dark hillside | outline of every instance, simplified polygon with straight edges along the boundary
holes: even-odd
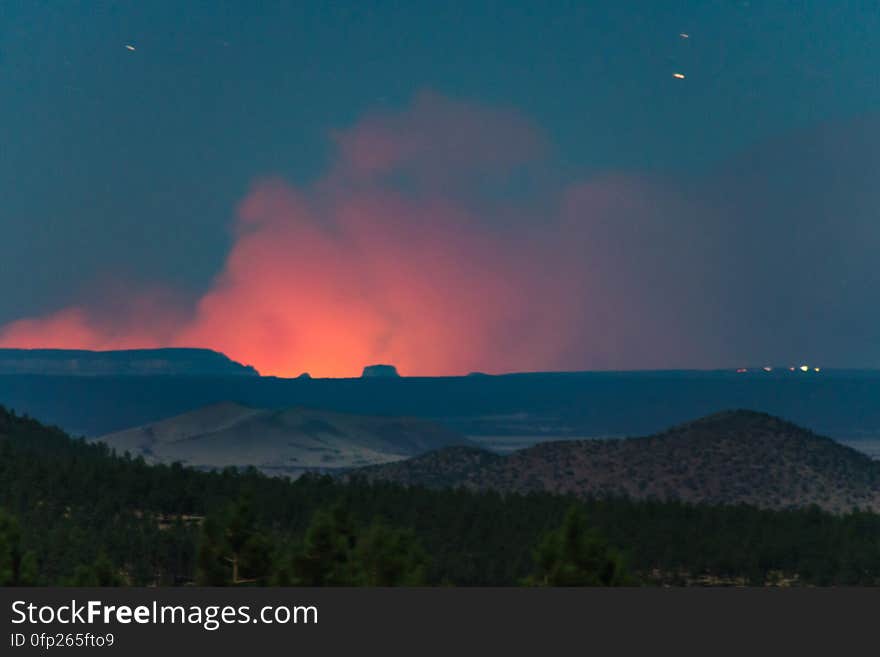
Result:
[[[744,504],[777,509],[815,505],[833,512],[845,512],[855,507],[880,510],[880,464],[859,452],[793,424],[765,414],[748,411],[722,412],[643,438],[548,442],[501,457],[479,456],[472,451],[452,448],[398,463],[369,467],[359,471],[369,479],[430,486],[462,486],[476,490],[492,490],[506,493],[539,491],[590,497],[626,496],[636,499],[674,499],[688,502],[716,504]]]

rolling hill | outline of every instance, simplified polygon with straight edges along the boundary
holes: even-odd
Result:
[[[452,447],[400,462],[363,468],[350,475],[373,481],[389,481],[403,484],[523,493],[541,491],[588,497],[627,496],[636,499],[681,500],[696,503],[725,504],[748,504],[773,510],[814,505],[833,512],[848,511],[854,507],[880,510],[880,464],[859,452],[770,415],[748,411],[726,411],[671,428],[659,434],[638,438],[547,442],[503,456],[467,447]]]
[[[231,402],[211,405],[157,422],[110,434],[97,438],[119,453],[129,452],[143,457],[148,463],[167,463],[176,462],[200,468],[242,467],[252,465],[267,473],[294,476],[306,471],[322,471],[396,461],[452,445],[469,445],[469,441],[452,431],[426,420],[401,417],[383,417],[347,414],[298,407],[283,409],[258,409]]]

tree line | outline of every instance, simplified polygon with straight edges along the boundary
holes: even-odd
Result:
[[[345,484],[326,476],[306,476],[294,481],[264,476],[252,469],[203,472],[177,465],[148,465],[141,459],[111,453],[105,446],[71,438],[62,432],[0,408],[0,584],[73,585],[298,585],[317,586],[430,585],[434,586],[517,585],[644,585],[704,583],[774,583],[869,585],[880,583],[880,516],[864,510],[835,516],[815,508],[769,511],[747,506],[714,506],[614,498],[580,500],[549,494],[511,495],[416,488],[354,480]]]

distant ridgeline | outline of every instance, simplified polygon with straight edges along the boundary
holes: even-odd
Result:
[[[0,349],[0,374],[29,374],[59,376],[142,376],[159,375],[192,376],[259,376],[258,372],[252,367],[235,362],[223,354],[209,349],[185,348],[165,348],[161,349],[148,349],[105,351],[53,349]]]

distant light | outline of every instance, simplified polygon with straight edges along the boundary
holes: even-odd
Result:
[[[129,44],[127,44],[126,43],[125,48],[130,51],[135,51],[136,49],[133,45]]]
[[[739,368],[735,371],[738,373],[744,373],[748,372],[748,369],[746,368]]]
[[[682,73],[676,72],[674,74],[673,72],[673,77],[677,79],[685,79],[686,76]]]
[[[765,372],[771,372],[773,368],[769,366],[766,366],[762,368]]]
[[[685,33],[679,33],[680,38],[684,39],[688,39],[689,38],[689,34]]]
[[[803,365],[799,367],[801,371],[806,372],[810,369],[808,365]]]
[[[819,372],[821,371],[821,368],[817,367],[816,368],[815,366],[814,371],[818,373]]]
[[[795,367],[790,367],[789,370],[793,372],[795,371]]]

